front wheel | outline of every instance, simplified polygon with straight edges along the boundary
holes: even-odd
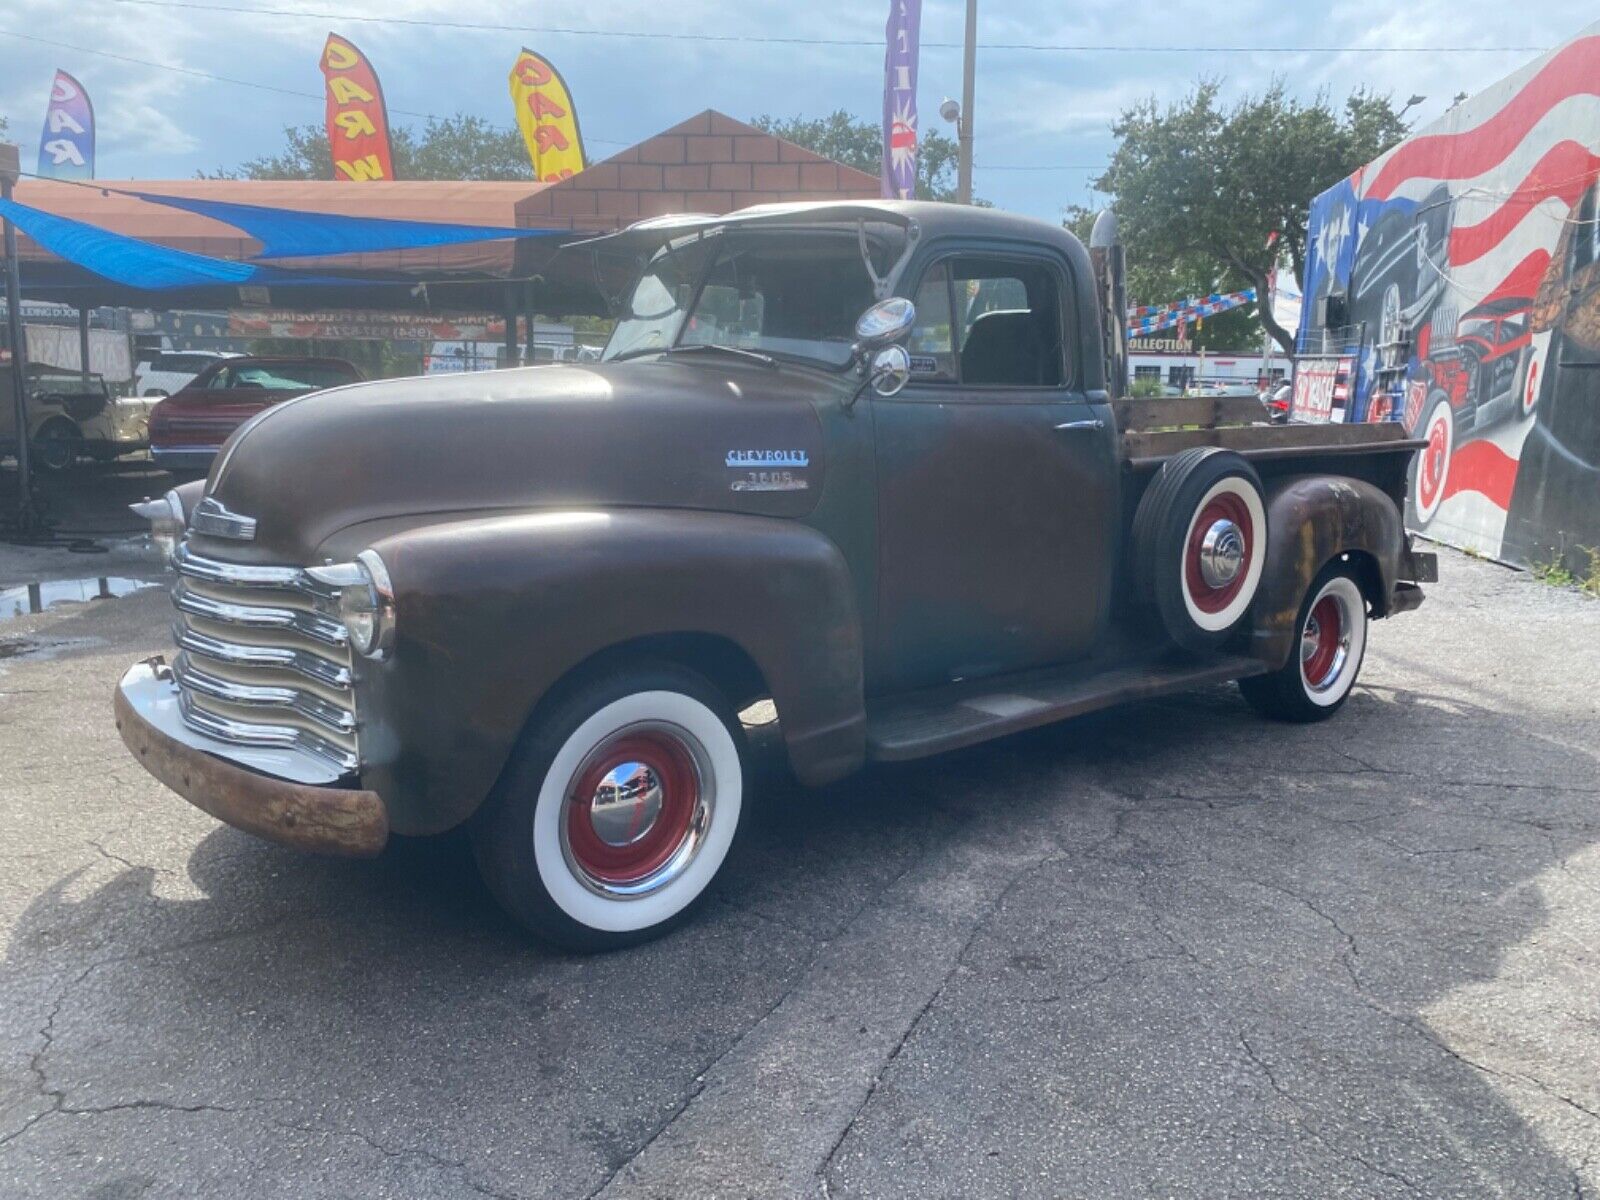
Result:
[[[76,462],[80,449],[80,435],[78,429],[70,422],[63,419],[52,419],[44,424],[35,435],[32,444],[32,459],[41,470],[52,473],[60,473],[69,470]]]
[[[1308,590],[1298,615],[1296,646],[1287,663],[1275,672],[1238,681],[1245,699],[1260,712],[1275,719],[1304,723],[1326,719],[1343,706],[1356,680],[1364,659],[1368,619],[1365,597],[1348,564],[1336,561],[1325,570]]]
[[[567,950],[612,950],[659,936],[688,916],[721,868],[740,826],[745,770],[737,723],[720,693],[703,676],[665,662],[619,670],[581,685],[525,731],[509,766],[472,830],[476,860],[486,883],[502,906],[540,940]]]

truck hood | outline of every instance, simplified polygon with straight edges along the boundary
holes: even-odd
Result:
[[[329,536],[358,523],[419,514],[518,509],[635,506],[690,508],[789,517],[804,516],[815,506],[823,481],[823,437],[813,402],[845,394],[853,381],[799,368],[654,357],[612,364],[543,366],[483,373],[381,381],[320,392],[273,407],[242,427],[220,452],[206,492],[232,512],[257,519],[254,543],[213,543],[228,558],[308,562]]]

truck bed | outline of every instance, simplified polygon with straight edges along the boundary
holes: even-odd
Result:
[[[1156,467],[1176,453],[1193,447],[1212,445],[1238,452],[1248,459],[1333,456],[1379,452],[1412,452],[1426,443],[1408,438],[1402,426],[1392,422],[1369,424],[1270,424],[1265,408],[1254,397],[1124,398],[1112,401],[1121,440],[1121,454],[1132,469]]]

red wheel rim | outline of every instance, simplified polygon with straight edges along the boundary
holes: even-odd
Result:
[[[1338,656],[1342,633],[1342,610],[1337,600],[1331,596],[1325,596],[1313,606],[1302,634],[1302,671],[1308,686],[1319,688],[1328,682]]]
[[[1445,420],[1437,420],[1430,425],[1427,435],[1427,445],[1423,452],[1420,470],[1419,498],[1423,509],[1432,508],[1443,482],[1447,465],[1448,451],[1448,434]]]
[[[1185,551],[1184,568],[1185,583],[1192,603],[1201,611],[1210,614],[1220,612],[1231,604],[1245,585],[1253,559],[1254,528],[1250,510],[1243,497],[1236,493],[1224,492],[1208,501],[1193,522]],[[1239,529],[1243,544],[1243,555],[1239,569],[1232,579],[1222,586],[1214,588],[1206,582],[1202,572],[1201,560],[1202,548],[1207,531],[1217,522],[1225,520],[1231,522]]]
[[[603,745],[580,773],[567,799],[566,838],[574,864],[595,880],[608,885],[630,885],[650,876],[670,861],[688,837],[699,805],[700,775],[692,754],[681,740],[662,730],[631,732]],[[632,823],[624,826],[625,842],[602,836],[596,825],[596,802],[607,808],[613,822],[620,813]],[[650,801],[651,791],[659,791],[659,808]],[[622,768],[628,778],[608,778]]]

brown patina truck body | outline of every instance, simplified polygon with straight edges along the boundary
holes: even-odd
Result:
[[[275,406],[228,441],[207,479],[174,492],[186,528],[175,553],[178,659],[134,667],[117,694],[123,736],[165,782],[208,811],[262,835],[314,849],[372,854],[391,832],[434,835],[473,819],[532,721],[578,677],[638,657],[683,663],[713,683],[733,711],[770,697],[795,776],[809,785],[837,780],[868,762],[929,755],[1132,698],[1279,670],[1297,650],[1296,620],[1311,583],[1333,562],[1347,563],[1374,618],[1416,607],[1430,559],[1411,552],[1400,508],[1414,448],[1398,427],[1272,426],[1254,399],[1121,400],[1109,392],[1098,289],[1087,251],[1068,232],[1039,221],[958,206],[887,202],[769,209],[623,235],[598,249],[645,262],[668,239],[761,239],[842,238],[862,246],[864,299],[903,295],[968,327],[963,344],[936,322],[911,333],[912,375],[891,395],[870,386],[861,354],[818,363],[751,339],[721,353],[677,353],[714,323],[685,322],[677,337],[599,362],[356,385]],[[1265,561],[1250,611],[1222,643],[1197,653],[1162,633],[1133,561],[1136,513],[1151,482],[1180,452],[1210,445],[1235,452],[1256,472],[1265,509]],[[342,640],[327,587],[306,571],[366,553],[381,561],[391,644],[368,658]],[[862,307],[853,296],[812,296],[792,321],[828,353]],[[1020,281],[1032,307],[970,314],[975,299]],[[760,272],[728,286],[728,323],[749,320]],[[1032,377],[1005,377],[1024,346]],[[764,321],[775,327],[780,295],[766,292]]]

